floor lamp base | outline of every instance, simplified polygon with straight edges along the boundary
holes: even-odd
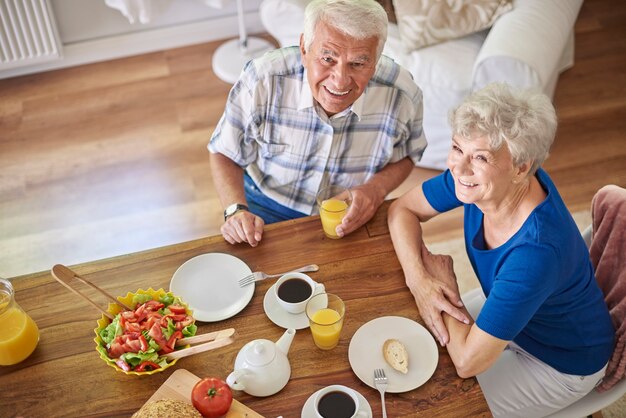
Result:
[[[247,37],[247,44],[248,46],[245,55],[240,47],[238,38],[225,42],[217,48],[213,56],[212,63],[213,71],[219,78],[228,83],[233,84],[237,81],[244,66],[249,60],[261,56],[267,51],[275,49],[275,46],[263,39],[255,37]]]

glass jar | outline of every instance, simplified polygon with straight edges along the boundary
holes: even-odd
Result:
[[[20,362],[27,358],[35,349],[39,340],[39,331],[37,326],[30,316],[19,306],[14,297],[14,290],[10,281],[0,278],[0,366],[12,365]]]

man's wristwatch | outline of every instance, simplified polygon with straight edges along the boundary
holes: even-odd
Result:
[[[248,211],[249,211],[249,209],[246,205],[238,203],[236,203],[229,205],[224,211],[224,221],[225,221],[230,217],[239,211],[243,210]]]

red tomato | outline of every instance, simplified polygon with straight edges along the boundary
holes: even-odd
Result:
[[[168,309],[174,314],[186,314],[186,309],[184,306],[172,304],[168,306]]]
[[[206,418],[213,418],[222,416],[226,414],[230,408],[232,401],[232,392],[229,386],[223,380],[216,378],[205,378],[196,383],[192,390],[192,405]]]

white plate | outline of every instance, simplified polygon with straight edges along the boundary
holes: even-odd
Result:
[[[241,260],[228,254],[218,253],[208,253],[191,258],[179,267],[174,274],[170,283],[170,291],[183,299],[193,311],[194,318],[200,321],[209,322],[219,321],[232,317],[242,310],[250,301],[254,293],[255,283],[242,288],[238,286],[238,280],[251,273],[251,269]]]
[[[322,388],[314,393],[308,398],[303,407],[301,415],[302,418],[316,418],[315,407],[313,403],[316,394],[324,388]],[[372,417],[373,415],[371,407],[369,403],[366,398],[357,391],[352,389],[357,395],[359,399],[360,403],[360,407],[359,412],[365,412],[367,415],[367,417]]]
[[[369,386],[375,388],[373,380],[374,369],[379,368],[384,369],[389,381],[387,392],[398,393],[409,391],[419,387],[431,378],[438,364],[438,348],[432,335],[420,324],[407,318],[395,316],[387,316],[372,320],[361,326],[355,333],[350,342],[348,356],[352,369],[359,379]],[[397,339],[404,344],[407,350],[409,359],[409,372],[405,374],[395,370],[384,360],[382,349],[384,341],[393,338]]]
[[[272,322],[281,327],[286,329],[291,328],[298,330],[308,328],[309,326],[309,321],[305,312],[298,314],[293,314],[284,310],[280,305],[277,300],[274,288],[276,287],[274,283],[268,290],[265,295],[263,305],[265,313]],[[323,292],[320,288],[315,290],[313,295]],[[327,298],[319,297],[321,303],[325,302],[321,300]]]

